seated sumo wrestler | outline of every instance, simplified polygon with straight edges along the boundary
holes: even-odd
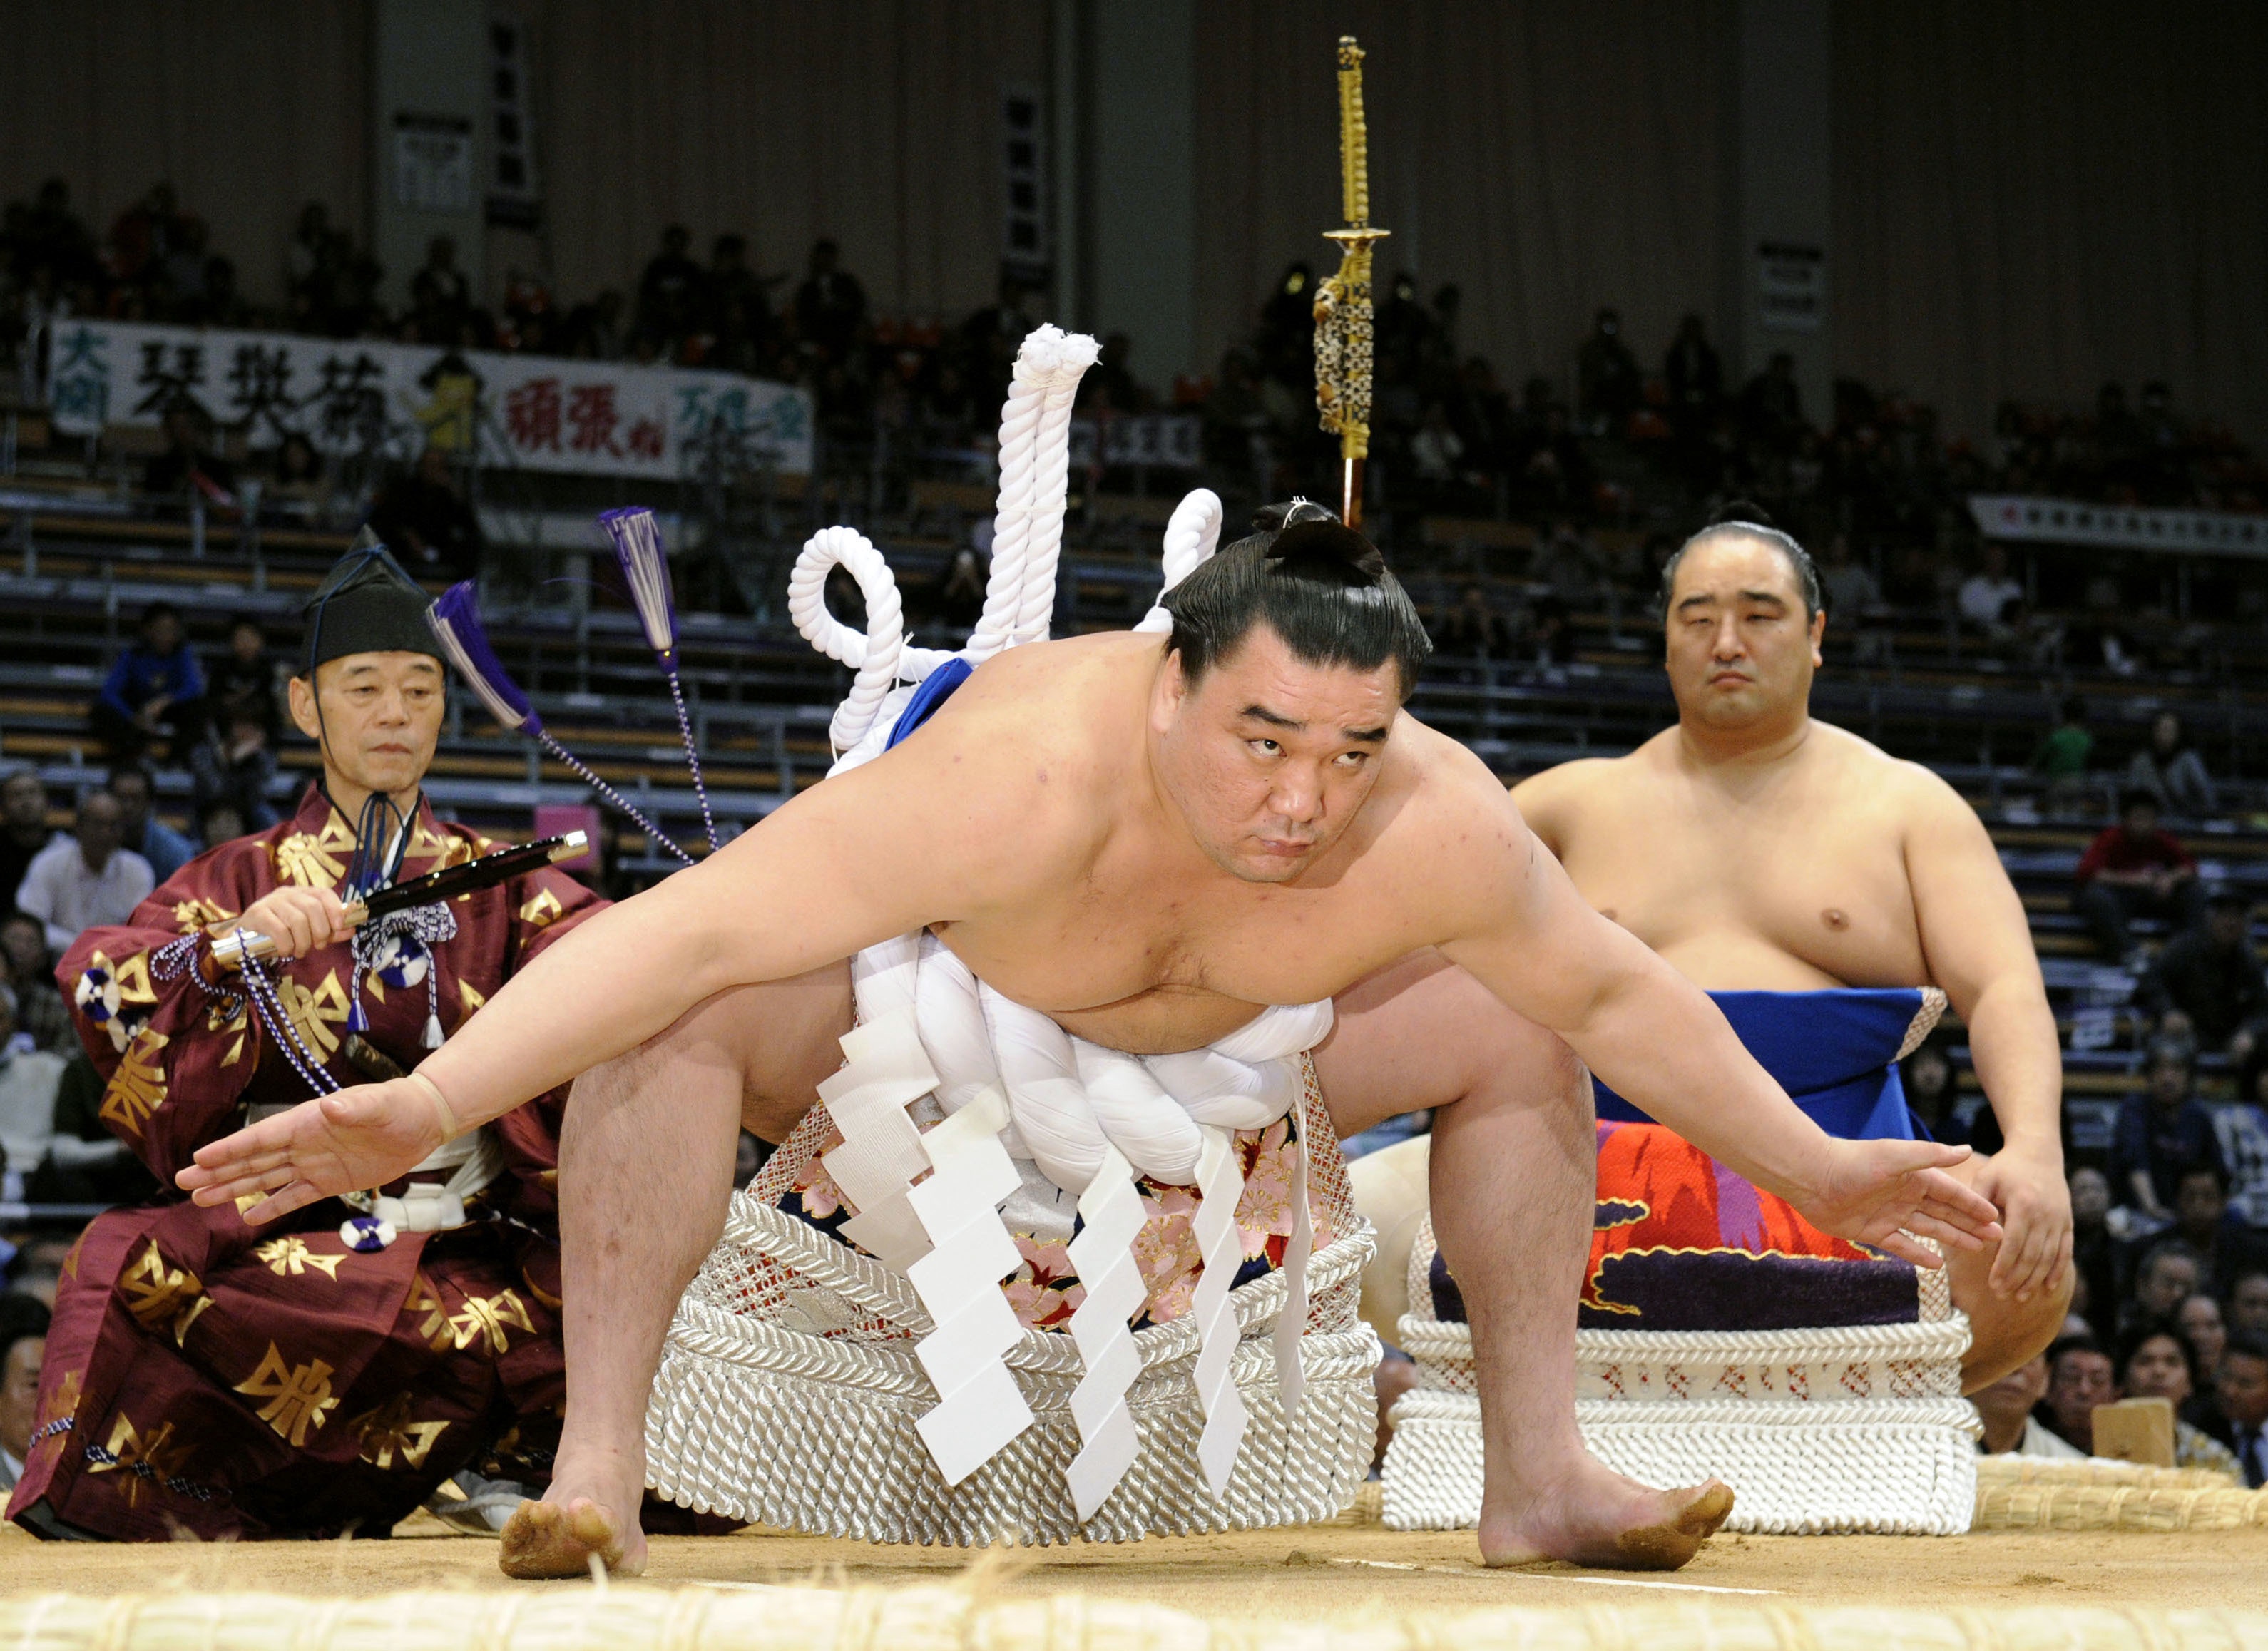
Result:
[[[564,1395],[553,1188],[563,1086],[497,1117],[464,1167],[419,1172],[420,1193],[382,1176],[363,1183],[404,1201],[390,1236],[334,1198],[264,1230],[170,1193],[93,1221],[67,1262],[43,1364],[33,1447],[9,1515],[40,1535],[140,1540],[382,1535],[462,1468],[520,1483],[542,1480]],[[452,902],[355,931],[342,918],[342,894],[469,860],[497,846],[468,828],[438,819],[421,788],[444,717],[446,679],[423,615],[429,599],[374,543],[349,552],[309,604],[308,647],[290,688],[294,720],[320,744],[324,771],[286,822],[202,852],[158,888],[125,925],[82,933],[57,969],[80,1036],[103,1076],[102,1121],[165,1182],[201,1146],[308,1097],[307,1064],[349,1085],[385,1062],[408,1068],[467,1021],[513,974],[605,903],[548,866]],[[248,1000],[242,977],[214,967],[210,942],[240,927],[276,937],[282,953],[263,972],[298,1048]]]
[[[1680,721],[1625,757],[1568,763],[1519,784],[1513,799],[1587,901],[1711,993],[1749,1049],[1821,1126],[1841,1137],[1913,1138],[1893,1062],[1935,1015],[1924,993],[1939,988],[1966,1025],[1978,1072],[2007,1144],[1952,1170],[1999,1209],[2006,1235],[1981,1250],[1951,1253],[1952,1300],[1973,1324],[1962,1385],[1972,1392],[2029,1360],[2057,1334],[2071,1293],[2071,1222],[2059,1146],[2059,1044],[2021,906],[1975,812],[1936,776],[1808,715],[1825,615],[1810,559],[1793,541],[1739,506],[1736,518],[1697,534],[1664,568],[1667,661]],[[1636,1105],[1600,1084],[1598,1211],[1582,1322],[1605,1329],[1767,1329],[1912,1316],[1911,1274],[1884,1265],[1818,1230],[1779,1199],[1653,1126],[1659,1107]],[[1415,1221],[1407,1197],[1429,1145],[1421,1139],[1351,1165],[1355,1198],[1387,1238],[1366,1282],[1366,1316],[1388,1335]]]
[[[852,1013],[849,956],[926,928],[994,990],[1098,1044],[1143,1055],[1203,1048],[1253,1020],[1262,1006],[1336,1001],[1336,1028],[1313,1054],[1333,1124],[1346,1134],[1410,1109],[1438,1108],[1437,1220],[1471,1306],[1491,1444],[1481,1551],[1493,1563],[1555,1556],[1624,1565],[1683,1564],[1730,1508],[1721,1484],[1665,1494],[1609,1472],[1583,1450],[1573,1417],[1572,1314],[1589,1224],[1590,1110],[1572,1051],[1838,1235],[1898,1249],[1903,1227],[1969,1244],[1997,1234],[1985,1205],[1940,1168],[1963,1153],[1919,1142],[1837,1142],[1792,1108],[1698,991],[1582,903],[1479,761],[1401,709],[1425,645],[1414,608],[1366,541],[1314,512],[1223,549],[1167,593],[1172,636],[1114,633],[1019,646],[986,660],[911,738],[799,796],[720,852],[600,916],[543,957],[412,1077],[306,1105],[205,1151],[180,1180],[203,1205],[250,1196],[254,1223],[398,1169],[450,1133],[579,1072],[561,1153],[568,1345],[576,1392],[548,1500],[516,1514],[502,1557],[514,1574],[580,1574],[591,1557],[637,1570],[645,1407],[674,1304],[721,1231],[738,1127],[783,1139],[836,1065]]]

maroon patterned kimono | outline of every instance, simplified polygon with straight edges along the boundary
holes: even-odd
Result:
[[[291,820],[192,859],[120,925],[82,933],[56,971],[82,1039],[107,1080],[100,1117],[169,1189],[148,1204],[111,1211],[92,1223],[65,1265],[45,1357],[33,1451],[8,1510],[19,1522],[34,1505],[77,1531],[117,1539],[382,1534],[463,1466],[541,1482],[563,1397],[555,1192],[557,1129],[565,1091],[555,1091],[494,1122],[506,1169],[466,1206],[471,1224],[449,1233],[401,1232],[386,1248],[358,1251],[340,1233],[353,1211],[328,1198],[255,1230],[233,1208],[202,1209],[170,1188],[195,1150],[241,1127],[247,1105],[298,1102],[311,1089],[243,997],[202,978],[202,930],[284,884],[338,888],[354,852],[352,829],[313,786]],[[415,932],[365,940],[359,991],[369,1043],[406,1069],[425,1055],[429,1013],[453,1032],[528,958],[604,903],[548,866],[418,914]],[[276,999],[306,1048],[342,1087],[366,1080],[343,1053],[358,964],[344,943],[268,969]],[[438,822],[422,800],[399,876],[403,880],[500,847],[463,826]]]

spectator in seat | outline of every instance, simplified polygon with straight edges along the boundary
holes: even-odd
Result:
[[[57,1100],[67,1061],[63,1054],[48,1050],[18,1050],[12,1046],[17,1000],[12,989],[0,985],[0,1192],[9,1201],[68,1203],[93,1201],[93,1189],[78,1172],[116,1161],[125,1151],[121,1142],[106,1135],[92,1142],[57,1131]]]
[[[2228,1296],[2228,1330],[2232,1337],[2239,1333],[2268,1338],[2268,1269],[2248,1271],[2236,1279]]]
[[[457,247],[453,238],[444,235],[431,239],[426,263],[412,276],[410,294],[423,336],[432,342],[453,340],[471,305],[467,278],[456,263]]]
[[[1569,519],[1557,521],[1549,538],[1537,548],[1530,576],[1548,585],[1554,594],[1572,608],[1591,603],[1602,593],[1607,581],[1605,565],[1594,548]]]
[[[1123,332],[1111,332],[1102,341],[1094,366],[1082,377],[1076,395],[1076,405],[1081,412],[1108,411],[1123,415],[1140,412],[1150,399],[1130,370],[1133,344],[1130,335]]]
[[[1664,375],[1669,400],[1670,419],[1682,439],[1697,432],[1722,402],[1724,381],[1720,357],[1706,337],[1702,316],[1689,312],[1683,318],[1665,357]]]
[[[764,279],[747,265],[746,237],[728,232],[715,238],[706,284],[708,311],[706,328],[718,338],[718,365],[733,371],[754,372],[772,330],[773,321]]]
[[[2139,966],[2144,960],[2135,955],[2131,925],[2144,917],[2162,920],[2176,935],[2195,925],[2204,904],[2194,861],[2176,838],[2160,829],[2157,800],[2146,791],[2130,789],[2120,793],[2120,822],[2098,833],[2075,867],[2075,906],[2088,923],[2099,953],[2109,961]]]
[[[696,325],[703,303],[705,276],[699,265],[688,254],[690,234],[683,225],[672,225],[664,230],[659,253],[650,261],[641,276],[637,291],[636,328],[641,343],[663,354],[672,353]]]
[[[2049,1375],[2043,1419],[2052,1432],[2082,1456],[2093,1455],[2093,1413],[2097,1407],[2113,1402],[2117,1397],[2114,1363],[2099,1341],[2086,1337],[2066,1336],[2051,1344],[2045,1354]]]
[[[413,470],[391,479],[373,503],[367,525],[414,576],[458,580],[476,576],[485,542],[477,516],[457,484],[446,450],[429,442]]]
[[[2154,1042],[2149,1054],[2145,1092],[2124,1100],[2117,1115],[2110,1157],[2110,1178],[2114,1198],[2160,1225],[2170,1222],[2182,1176],[2191,1169],[2210,1167],[2225,1172],[2211,1112],[2193,1097],[2193,1060],[2185,1043],[2161,1038]]]
[[[2225,1429],[2220,1438],[2237,1458],[2246,1486],[2257,1490],[2268,1482],[2268,1337],[2256,1333],[2231,1332],[2216,1375],[2217,1396]]]
[[[2124,775],[2126,787],[2150,792],[2166,813],[2194,818],[2211,817],[2216,811],[2215,790],[2198,754],[2188,741],[2183,719],[2177,712],[2161,710],[2154,719],[2149,741],[2131,760]]]
[[[46,824],[47,800],[45,789],[35,769],[19,766],[0,779],[0,917],[14,910],[14,894],[33,859],[55,836]]]
[[[2102,1171],[2088,1165],[2071,1170],[2067,1182],[2073,1218],[2073,1268],[2084,1281],[2089,1304],[2085,1315],[2091,1319],[2099,1312],[2107,1324],[2113,1319],[2117,1295],[2117,1243],[2108,1225],[2113,1201],[2109,1180]]]
[[[1779,350],[1770,357],[1765,371],[1755,376],[1743,387],[1740,399],[1740,416],[1748,436],[1773,450],[1792,449],[1805,425],[1800,391],[1793,353]]]
[[[107,1080],[74,1035],[55,1097],[54,1131],[57,1153],[72,1160],[68,1169],[53,1161],[42,1183],[51,1190],[55,1202],[128,1204],[156,1196],[158,1189],[155,1176],[110,1132],[110,1124],[100,1116]],[[105,1155],[113,1145],[122,1149],[114,1155]]]
[[[141,855],[122,847],[122,810],[117,800],[105,790],[89,790],[79,801],[72,836],[59,838],[34,859],[17,895],[17,907],[42,922],[48,947],[58,954],[67,950],[80,932],[91,926],[122,925],[156,885],[151,866]]]
[[[2255,1260],[2268,1261],[2268,1235],[2256,1235],[2228,1201],[2227,1178],[2219,1165],[2202,1165],[2184,1171],[2177,1186],[2175,1209],[2176,1235],[2202,1257],[2205,1272],[2198,1287],[2207,1291],[2236,1276]]]
[[[2132,1294],[2118,1313],[2121,1337],[2135,1334],[2141,1327],[2169,1322],[2182,1302],[2204,1287],[2204,1266],[2198,1253],[2180,1239],[2169,1237],[2152,1246],[2136,1268]]]
[[[2237,1461],[2228,1448],[2181,1417],[2182,1409],[2198,1392],[2200,1373],[2197,1355],[2181,1332],[2167,1323],[2148,1325],[2128,1339],[2118,1366],[2121,1396],[2127,1398],[2157,1397],[2168,1400],[2175,1411],[2175,1466],[2236,1473]]]
[[[153,780],[147,767],[138,763],[114,765],[107,777],[107,787],[121,806],[121,846],[144,857],[156,882],[162,883],[199,851],[190,838],[158,820],[153,811]],[[205,748],[202,743],[191,755]]]
[[[198,325],[237,329],[249,326],[254,319],[251,307],[241,295],[236,266],[231,259],[217,255],[205,260],[202,276],[203,293],[193,318]]]
[[[272,453],[269,462],[273,474],[267,484],[266,496],[269,501],[294,501],[306,505],[320,506],[328,503],[329,491],[322,461],[311,441],[300,431],[287,432]]]
[[[2204,1052],[2225,1052],[2233,1062],[2243,1066],[2268,1028],[2268,978],[2250,942],[2250,900],[2236,889],[2223,885],[2205,894],[2203,922],[2176,935],[2161,949],[2145,973],[2139,993],[2143,1008],[2156,1020],[2160,1035],[2190,1038]]]
[[[276,814],[267,798],[277,766],[261,702],[247,696],[226,702],[224,718],[225,732],[219,741],[201,744],[193,754],[192,766],[196,808],[202,829],[209,812],[224,807],[233,812],[239,827],[231,837],[243,835],[246,825],[261,830],[276,822]],[[205,834],[203,841],[209,848],[215,839]]]
[[[182,762],[203,729],[206,707],[204,676],[174,607],[163,601],[151,604],[142,615],[136,640],[114,662],[90,712],[91,729],[114,760],[131,760],[143,755],[154,738],[167,738],[171,752]]]
[[[208,675],[208,702],[225,710],[235,700],[249,698],[257,707],[270,745],[275,743],[281,726],[281,709],[284,702],[285,674],[282,662],[268,652],[264,630],[254,618],[240,615],[231,627],[228,652],[213,666]],[[215,719],[216,732],[225,732],[225,719]]]
[[[2214,1121],[2223,1167],[2228,1171],[2231,1205],[2250,1226],[2268,1231],[2268,1038],[2257,1041],[2238,1072],[2234,1102],[2215,1111]]]
[[[1958,1098],[1956,1074],[1946,1045],[1934,1039],[1926,1039],[1900,1064],[1900,1077],[1910,1110],[1930,1139],[1960,1145],[1966,1138],[1966,1131],[1954,1108]]]
[[[2088,726],[2085,701],[2072,696],[2060,704],[2057,726],[2046,735],[2031,760],[2030,770],[2045,781],[2044,800],[2051,815],[2062,818],[2080,809],[2087,792],[2094,736]]]
[[[1577,365],[1578,398],[1582,414],[1600,431],[1617,424],[1637,408],[1642,387],[1642,372],[1622,335],[1622,321],[1617,310],[1604,306],[1595,313],[1594,329],[1579,348]]]
[[[851,343],[866,318],[866,299],[858,279],[840,268],[840,247],[829,238],[815,241],[808,256],[806,276],[795,294],[794,310],[799,333],[806,344],[816,347],[827,361],[840,362],[847,357]]]
[[[1409,443],[1411,461],[1422,487],[1435,503],[1446,507],[1454,504],[1458,489],[1466,477],[1464,443],[1452,425],[1445,405],[1438,400],[1427,402],[1419,426]]]
[[[596,298],[574,306],[567,313],[558,336],[562,353],[580,359],[613,360],[622,354],[622,316],[624,304],[623,296],[618,290],[603,290]]]
[[[989,568],[974,545],[964,545],[958,549],[939,593],[939,618],[952,638],[964,637],[982,615]]]
[[[2071,1460],[2084,1459],[2086,1454],[2043,1426],[2036,1413],[2049,1389],[2048,1360],[2043,1353],[1970,1397],[1984,1427],[1977,1447],[1981,1455],[2009,1455]]]
[[[178,505],[195,490],[214,504],[233,505],[236,482],[235,468],[216,448],[217,430],[211,413],[200,403],[183,394],[166,407],[162,423],[167,446],[144,467],[143,490],[153,498]]]
[[[1996,638],[2010,634],[2009,613],[2023,601],[2024,587],[2009,575],[2006,549],[1996,542],[1985,545],[1981,566],[1958,588],[1957,608],[1965,624]]]
[[[0,1202],[20,1203],[31,1196],[32,1179],[44,1161],[54,1130],[55,1103],[65,1058],[53,1052],[15,1048],[17,999],[12,987],[0,984]]]
[[[212,802],[202,808],[199,814],[200,837],[205,848],[210,849],[248,834],[250,829],[242,814],[233,803],[223,800]]]
[[[2200,1291],[2184,1300],[2176,1313],[2175,1323],[2194,1351],[2200,1379],[2200,1399],[2210,1404],[2211,1378],[2217,1369],[2228,1330],[2218,1298]]]
[[[1862,615],[1881,605],[1881,589],[1873,571],[1855,556],[1847,535],[1838,533],[1831,538],[1819,570],[1821,585],[1831,621],[1838,629],[1855,630]]]
[[[1489,602],[1485,587],[1476,581],[1464,585],[1458,603],[1445,612],[1437,623],[1434,638],[1437,648],[1446,655],[1499,655],[1509,646],[1510,629]]]
[[[47,944],[44,924],[31,914],[13,910],[0,918],[0,974],[17,995],[17,1040],[37,1049],[70,1054],[77,1045],[53,975],[54,957]]]
[[[26,1294],[0,1294],[0,1498],[13,1491],[29,1454],[37,1409],[37,1394],[49,1315],[48,1308]]]

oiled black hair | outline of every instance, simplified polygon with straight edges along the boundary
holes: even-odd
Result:
[[[1219,551],[1160,598],[1173,620],[1170,649],[1180,653],[1183,672],[1194,685],[1211,666],[1233,652],[1256,624],[1265,623],[1282,638],[1294,657],[1307,664],[1367,672],[1393,662],[1405,699],[1432,647],[1415,606],[1373,544],[1321,505],[1298,500],[1260,512],[1252,534]]]
[[[1808,551],[1791,535],[1778,527],[1763,507],[1747,500],[1733,500],[1713,514],[1709,524],[1690,536],[1665,563],[1661,571],[1660,598],[1665,620],[1668,615],[1676,570],[1689,551],[1697,545],[1721,537],[1738,535],[1757,539],[1778,551],[1788,563],[1803,601],[1807,622],[1822,608],[1822,590],[1815,564]]]

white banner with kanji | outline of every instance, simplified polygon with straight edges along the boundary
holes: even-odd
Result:
[[[810,398],[795,387],[727,372],[294,335],[62,318],[54,323],[47,385],[53,424],[66,434],[96,434],[107,424],[158,425],[175,401],[191,400],[260,449],[301,432],[321,452],[410,458],[429,444],[491,464],[539,470],[677,479],[719,466],[728,471],[760,468],[808,475],[813,461]]]
[[[2268,516],[2199,510],[2149,508],[2041,497],[1975,494],[1968,501],[1973,519],[1984,537],[2003,541],[2204,555],[2268,558]]]

